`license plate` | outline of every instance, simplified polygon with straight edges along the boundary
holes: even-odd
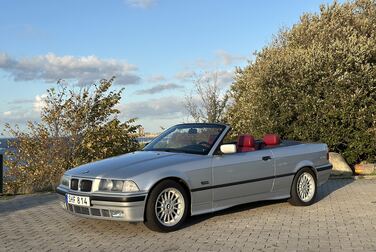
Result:
[[[73,195],[70,194],[66,194],[66,200],[68,204],[76,205],[81,206],[85,206],[89,207],[90,205],[90,199],[89,197]]]

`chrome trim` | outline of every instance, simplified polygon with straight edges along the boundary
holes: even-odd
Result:
[[[95,179],[91,178],[87,178],[74,176],[70,176],[69,183],[69,190],[73,191],[74,192],[83,192],[88,193],[93,192],[93,188],[95,181]],[[81,181],[83,180],[87,180],[92,182],[91,189],[90,187],[90,191],[81,191]],[[71,189],[71,180],[73,179],[77,179],[78,181],[78,185],[77,190]],[[61,186],[60,184],[59,186]]]
[[[116,202],[108,201],[92,200],[92,204],[98,206],[103,206],[120,207],[127,207],[136,205],[141,204],[139,203],[144,201],[128,202]]]
[[[137,192],[132,194],[128,193],[124,194],[117,193],[119,194],[107,194],[95,193],[81,192],[73,190],[66,190],[66,189],[59,186],[56,190],[57,193],[64,196],[67,194],[70,194],[80,196],[85,196],[90,197],[90,201],[92,202],[96,201],[97,202],[112,202],[115,204],[125,202],[141,202],[146,200],[147,194],[146,192],[142,193]]]
[[[330,164],[327,164],[315,167],[316,171],[319,172],[326,170],[328,170],[332,169],[333,165],[332,167],[332,164],[328,163]]]

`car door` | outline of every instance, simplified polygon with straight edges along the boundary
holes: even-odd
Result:
[[[248,152],[228,154],[214,156],[212,163],[213,187],[212,193],[213,203],[213,208],[216,209],[224,208],[230,206],[257,200],[267,193],[271,192],[273,184],[275,170],[273,158],[273,153],[269,150],[265,149]]]

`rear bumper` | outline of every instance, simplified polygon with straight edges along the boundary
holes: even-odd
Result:
[[[332,170],[332,164],[328,163],[330,164],[327,164],[316,167],[317,175],[317,181],[319,186],[323,184],[328,180]]]
[[[62,207],[70,213],[84,217],[99,219],[123,221],[135,222],[144,221],[144,213],[146,198],[147,194],[139,194],[123,196],[117,195],[102,195],[86,193],[84,194],[76,191],[72,191],[64,188],[59,187],[55,190],[60,196],[60,203]],[[86,196],[90,198],[90,207],[78,206],[73,205],[67,203],[65,195],[68,193],[74,195]]]
[[[317,172],[320,172],[329,170],[331,171],[333,166],[331,165],[333,164],[328,163],[330,164],[327,164],[316,167]]]

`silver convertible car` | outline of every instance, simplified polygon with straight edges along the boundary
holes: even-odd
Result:
[[[230,126],[222,124],[179,124],[168,129],[152,141],[142,150],[83,165],[65,172],[57,189],[61,197],[62,206],[69,212],[80,216],[103,219],[136,222],[143,221],[151,230],[167,232],[178,229],[188,216],[209,213],[237,205],[261,200],[286,199],[293,205],[306,206],[314,202],[318,186],[327,181],[332,167],[328,160],[328,149],[326,144],[316,143],[304,143],[293,141],[281,141],[277,134],[268,134],[258,141],[250,134],[239,135],[235,140],[230,138]]]

